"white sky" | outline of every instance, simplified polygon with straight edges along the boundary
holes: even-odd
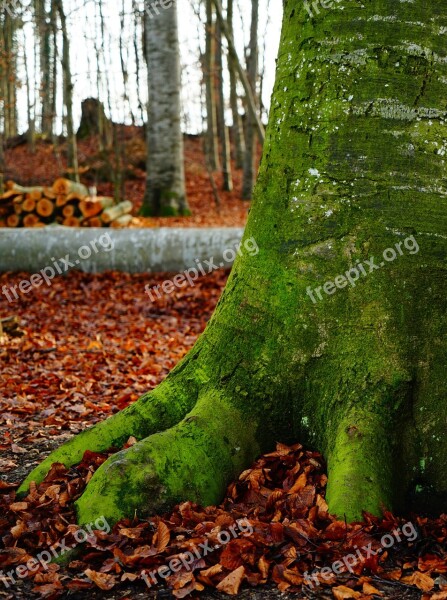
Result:
[[[139,115],[133,44],[135,20],[132,14],[132,0],[103,0],[103,9],[106,41],[105,47],[99,49],[102,64],[98,82],[96,63],[96,47],[101,40],[97,34],[100,24],[96,0],[65,0],[64,4],[68,17],[70,31],[77,33],[71,35],[71,61],[74,84],[74,108],[76,127],[79,121],[81,100],[90,96],[98,97],[98,84],[100,90],[101,100],[105,101],[107,86],[111,91],[111,111],[114,121],[130,123],[130,108],[135,115]],[[198,67],[199,45],[204,49],[204,29],[192,7],[199,4],[198,0],[178,0],[178,7],[182,69],[184,126],[188,132],[195,133],[201,129],[203,114],[201,95],[201,73]],[[261,47],[266,46],[263,103],[268,107],[274,82],[275,64],[281,27],[282,5],[281,0],[260,0],[260,21],[259,34]],[[244,48],[249,43],[250,3],[246,0],[235,0],[235,40],[239,56],[243,60]],[[30,76],[34,80],[34,55],[35,47],[32,22],[29,18],[23,33],[27,51],[27,65]],[[123,33],[123,47],[129,75],[129,102],[124,102],[119,47],[121,29]],[[19,91],[20,120],[21,130],[26,129],[26,85]],[[141,100],[144,104],[148,99],[144,83],[146,77],[144,60],[140,47],[139,56],[143,86]],[[21,80],[25,81],[24,59],[22,58]],[[124,28],[119,20],[124,7]],[[58,103],[61,108],[62,99],[59,93]],[[137,5],[143,6],[143,1],[137,0]],[[31,101],[35,90],[31,89]]]

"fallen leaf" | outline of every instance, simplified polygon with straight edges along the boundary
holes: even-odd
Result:
[[[240,586],[244,578],[245,574],[245,568],[242,566],[237,569],[225,577],[215,588],[219,591],[231,595],[236,595],[239,591]]]

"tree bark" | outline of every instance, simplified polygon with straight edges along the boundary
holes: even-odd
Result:
[[[206,0],[206,30],[205,34],[206,42],[205,55],[203,60],[206,97],[206,116],[207,120],[206,141],[206,150],[208,163],[213,171],[220,169],[218,139],[216,101],[215,68],[215,51],[216,47],[214,14],[212,0]]]
[[[252,197],[255,175],[256,143],[256,119],[249,110],[246,117],[246,150],[244,160],[244,167],[242,193],[242,199],[249,201]],[[249,55],[247,62],[247,66],[248,78],[251,89],[256,102],[256,109],[258,108],[257,93],[258,63],[258,34],[259,12],[259,0],[252,0],[251,32],[250,36]]]
[[[181,82],[177,14],[177,2],[174,1],[171,7],[160,9],[153,14],[146,10],[145,17],[146,58],[148,68],[149,90],[149,98],[147,132],[147,174],[146,189],[142,211],[144,215],[172,216],[181,214],[185,215],[190,213],[186,198],[183,149],[183,138],[180,125],[181,113],[180,90]]]
[[[40,86],[39,95],[41,99],[41,110],[40,129],[42,134],[49,139],[52,139],[53,129],[53,96],[55,83],[52,79],[53,72],[51,66],[51,62],[52,53],[55,49],[51,45],[52,38],[51,33],[53,16],[53,3],[50,4],[51,8],[48,14],[46,4],[46,0],[35,0],[34,8],[35,12],[36,26],[37,35],[39,42],[39,54]],[[49,21],[47,23],[47,17],[49,17]]]
[[[17,47],[16,32],[19,26],[19,20],[11,15],[9,11],[5,8],[3,12],[1,23],[0,50],[0,80],[1,86],[0,95],[0,99],[2,103],[3,128],[5,139],[13,137],[17,135],[17,105],[16,90],[18,86],[17,69]]]
[[[228,58],[230,85],[230,104],[232,113],[233,123],[232,127],[235,159],[237,169],[242,169],[245,153],[245,142],[241,116],[239,110],[239,103],[237,89],[237,75],[234,56],[230,52]],[[233,39],[233,26],[234,4],[234,0],[228,0],[227,9],[227,17],[228,29],[231,39]]]
[[[74,129],[73,114],[73,85],[70,61],[70,41],[67,28],[66,17],[63,5],[63,0],[55,0],[55,6],[59,16],[61,25],[63,46],[62,53],[63,91],[65,110],[65,121],[67,132],[67,160],[70,171],[70,178],[79,183],[79,173],[77,147],[76,137]]]
[[[223,56],[222,35],[220,25],[218,22],[215,29],[216,33],[216,72],[218,95],[218,101],[217,105],[218,109],[218,126],[221,151],[221,159],[223,179],[223,190],[231,192],[233,189],[233,185],[231,159],[231,150],[229,132],[226,122],[225,115],[226,111],[224,90],[223,73]]]
[[[212,320],[194,347],[159,387],[119,414],[75,437],[49,457],[23,482],[22,493],[33,480],[40,481],[55,461],[76,465],[86,449],[97,451],[122,444],[132,434],[139,443],[112,456],[95,474],[77,505],[79,523],[88,523],[101,514],[110,520],[162,511],[181,499],[213,504],[222,497],[226,484],[260,452],[272,449],[276,440],[304,442],[324,452],[328,462],[328,501],[331,512],[351,520],[361,518],[363,509],[378,514],[383,506],[399,511],[444,511],[447,498],[447,380],[445,376],[447,328],[447,208],[445,184],[445,96],[442,81],[446,74],[445,40],[434,32],[447,25],[447,14],[442,0],[365,4],[360,11],[356,2],[309,16],[300,0],[286,0],[278,67],[264,154],[241,251]]]

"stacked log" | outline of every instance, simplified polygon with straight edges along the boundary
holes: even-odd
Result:
[[[131,213],[133,206],[131,202],[126,201],[116,204],[113,198],[105,197],[90,197],[87,189],[84,185],[62,178],[58,178],[51,187],[36,186],[32,187],[23,187],[11,181],[6,182],[6,191],[0,198],[0,227],[30,227],[34,228],[43,227],[50,224],[57,224],[69,227],[127,227],[132,221]]]

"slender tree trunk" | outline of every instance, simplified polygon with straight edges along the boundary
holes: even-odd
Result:
[[[237,89],[237,74],[235,66],[235,60],[230,52],[228,57],[230,84],[230,104],[232,113],[233,123],[232,127],[234,148],[235,160],[237,169],[242,169],[245,153],[245,141],[242,120],[239,110],[239,103]],[[234,11],[234,0],[228,0],[227,9],[227,17],[228,29],[232,39],[234,35],[233,25]]]
[[[133,434],[139,443],[110,457],[95,474],[77,505],[79,523],[86,524],[103,514],[111,523],[121,517],[161,512],[182,499],[215,504],[223,495],[226,484],[260,452],[274,448],[275,441],[301,441],[321,450],[327,458],[329,479],[327,497],[331,512],[351,520],[362,518],[362,509],[379,515],[383,506],[399,511],[445,511],[447,496],[447,380],[445,376],[447,349],[447,192],[445,188],[445,109],[446,41],[435,33],[447,26],[444,0],[363,4],[361,12],[357,3],[309,15],[301,0],[286,0],[276,79],[263,158],[250,215],[238,257],[221,300],[203,336],[161,385],[125,410],[71,440],[43,462],[27,479],[19,491],[25,491],[32,480],[40,481],[53,463],[77,464],[86,450],[99,451],[122,444]],[[362,36],[353,35],[353,20]]]
[[[32,105],[31,98],[31,80],[29,72],[26,45],[24,45],[24,61],[25,69],[26,89],[27,111],[27,118],[28,128],[27,132],[28,140],[28,144],[32,153],[36,152],[35,151],[35,113],[36,103],[34,100],[34,106]]]
[[[136,92],[138,100],[138,104],[140,121],[144,124],[145,119],[143,103],[141,97],[140,67],[140,53],[141,51],[138,40],[141,29],[141,16],[139,12],[136,0],[132,0],[132,4],[134,17],[134,32],[133,41],[135,65],[136,81]]]
[[[177,1],[170,7],[159,10],[159,14],[146,13],[145,20],[146,54],[149,84],[149,97],[147,135],[147,146],[148,150],[146,191],[143,205],[142,214],[169,216],[190,213],[186,198],[184,169],[183,140],[180,124],[181,114],[180,91],[181,82],[177,16]]]
[[[232,191],[233,187],[231,160],[231,150],[228,127],[226,125],[225,112],[225,101],[223,75],[223,50],[221,29],[218,22],[216,25],[216,62],[218,98],[218,126],[220,143],[222,152],[221,159],[223,178],[223,187],[224,191]]]
[[[2,131],[2,125],[0,120],[0,194],[1,196],[4,192],[4,179],[5,169],[4,148],[4,143]]]
[[[49,15],[46,6],[46,0],[35,0],[35,14],[37,35],[39,42],[39,53],[40,87],[39,93],[41,102],[41,113],[40,128],[43,135],[51,139],[53,127],[53,106],[52,94],[54,91],[54,82],[52,82],[51,57],[51,21],[53,17],[51,14],[52,4]]]
[[[248,111],[246,117],[246,151],[244,159],[244,168],[242,192],[242,198],[245,200],[251,200],[255,175],[256,145],[256,123],[252,114]],[[252,0],[251,32],[250,37],[249,56],[247,61],[248,70],[247,68],[249,82],[255,99],[257,98],[258,56],[258,33],[259,11],[259,0]]]
[[[13,137],[17,135],[17,113],[16,90],[18,85],[17,72],[17,47],[16,36],[17,20],[13,18],[6,8],[3,12],[3,18],[1,22],[2,30],[2,34],[0,39],[1,59],[0,67],[1,83],[1,90],[0,95],[3,100],[3,116],[4,134],[6,139]]]
[[[73,120],[73,85],[70,62],[70,42],[67,28],[66,17],[63,6],[63,0],[55,0],[56,7],[59,15],[61,25],[63,45],[62,54],[62,61],[65,114],[65,120],[67,132],[67,146],[68,166],[70,170],[70,179],[79,182],[79,175],[77,151],[77,144]]]
[[[51,96],[51,136],[56,148],[57,145],[55,126],[55,120],[57,116],[57,94],[58,72],[58,49],[57,40],[58,36],[57,21],[56,0],[51,0],[50,23],[51,34],[53,49],[53,53],[51,69],[52,69]]]
[[[121,69],[123,81],[123,100],[125,105],[127,105],[132,125],[135,125],[135,120],[132,109],[132,106],[130,102],[128,91],[129,80],[129,76],[126,59],[124,55],[123,33],[126,28],[125,16],[126,4],[125,0],[122,0],[122,8],[120,16],[120,20],[121,28],[119,39],[119,48]]]
[[[216,47],[215,30],[215,24],[213,16],[213,7],[212,0],[205,0],[206,4],[206,46],[204,60],[204,73],[206,93],[206,113],[207,117],[206,146],[206,151],[208,155],[208,163],[214,171],[220,169],[219,156],[216,103],[215,66],[215,51]]]
[[[265,134],[264,127],[259,117],[257,106],[249,80],[246,73],[239,60],[238,56],[232,36],[228,28],[227,22],[223,15],[221,0],[213,0],[213,2],[220,25],[228,43],[228,51],[233,60],[233,61],[246,95],[246,104],[256,124],[257,133],[262,144],[265,138]]]

